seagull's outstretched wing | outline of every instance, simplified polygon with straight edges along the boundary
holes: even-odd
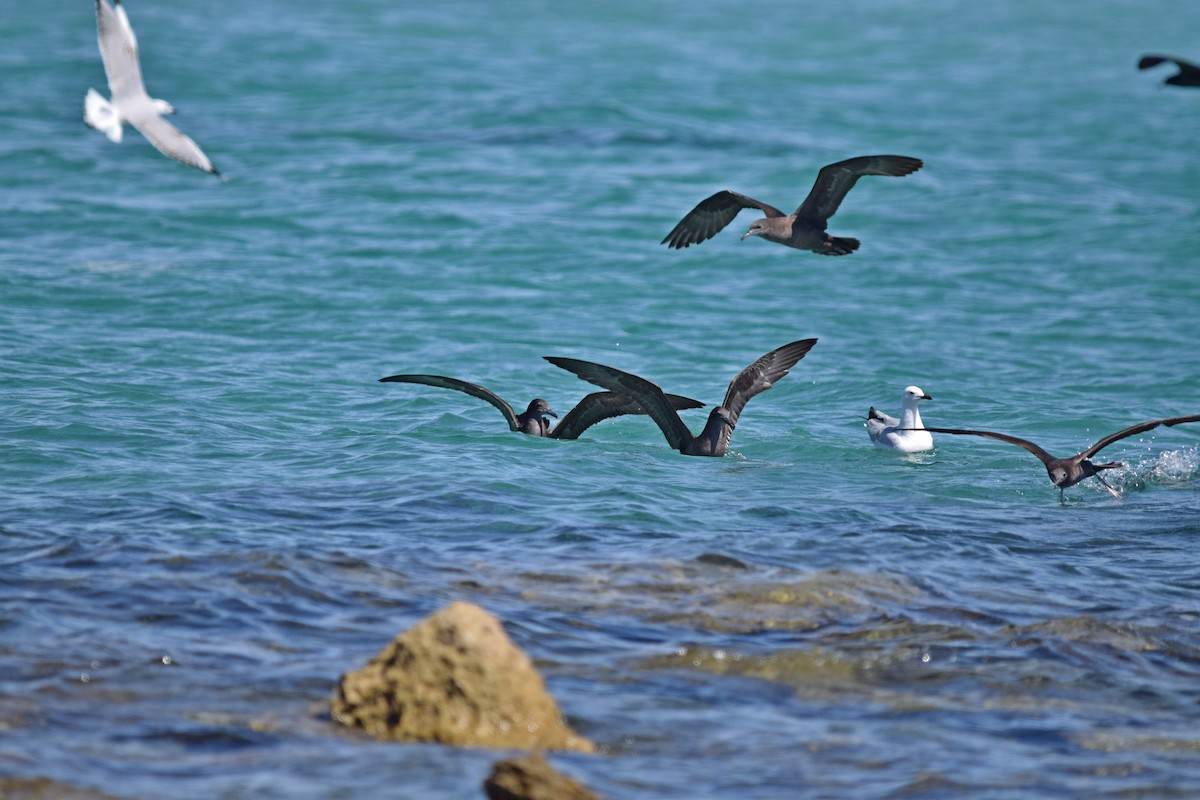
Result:
[[[681,450],[689,444],[694,437],[659,387],[646,379],[611,367],[577,359],[546,356],[546,360],[555,365],[572,372],[582,379],[613,392],[627,396],[635,400],[656,423],[673,449]]]
[[[137,41],[124,9],[118,0],[114,9],[104,0],[96,0],[96,8],[98,32],[98,41],[113,102],[119,104],[124,101],[146,95],[139,63]]]
[[[421,384],[460,391],[487,402],[497,408],[504,416],[511,431],[518,431],[519,427],[516,415],[511,406],[494,393],[481,386],[457,379],[443,376],[420,374],[398,374],[379,379],[380,382],[401,382]]]
[[[784,217],[783,213],[774,207],[738,193],[726,190],[716,193],[697,204],[672,230],[660,243],[675,249],[685,248],[692,244],[698,244],[714,236],[731,222],[742,209],[755,208],[762,210],[767,217]]]
[[[847,194],[863,175],[904,176],[913,173],[923,166],[923,161],[911,157],[891,155],[873,155],[856,157],[824,166],[820,171],[810,193],[795,212],[797,217],[824,227],[828,219],[834,215]]]
[[[137,114],[127,119],[152,145],[162,153],[186,165],[195,167],[211,174],[221,175],[195,142],[176,128],[164,118],[150,111],[147,104],[148,113]]]
[[[1033,442],[1010,435],[993,432],[977,430],[943,428],[935,427],[925,427],[920,429],[914,428],[901,430],[924,430],[934,433],[938,433],[958,435],[972,435],[993,438],[1019,446],[1031,453],[1045,464],[1049,465],[1050,461],[1058,460]]]
[[[591,426],[603,420],[618,416],[632,414],[647,414],[646,410],[634,399],[622,394],[606,391],[589,394],[567,413],[549,434],[550,438],[565,439],[576,439]],[[703,404],[693,399],[667,393],[666,398],[673,408],[680,410],[703,407]]]
[[[1162,426],[1172,426],[1178,424],[1200,421],[1200,415],[1185,416],[1152,420],[1140,423],[1112,434],[1103,438],[1079,455],[1083,458],[1090,458],[1103,449],[1116,441]]]
[[[817,338],[810,338],[789,343],[760,357],[740,372],[730,384],[722,405],[729,411],[731,423],[735,424],[746,403],[754,396],[772,387],[775,382],[786,375],[793,366],[806,355],[817,342]]]

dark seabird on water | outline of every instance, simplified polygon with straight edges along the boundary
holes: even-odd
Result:
[[[657,423],[671,447],[684,455],[703,456],[724,456],[741,412],[749,399],[770,388],[807,354],[818,340],[813,338],[793,342],[764,355],[740,372],[730,384],[722,405],[713,409],[701,434],[695,437],[671,405],[660,387],[641,377],[607,366],[571,358],[545,357],[548,361],[610,391],[626,395],[636,400]]]
[[[1119,496],[1115,489],[1108,484],[1099,473],[1103,471],[1125,466],[1118,462],[1095,464],[1089,459],[1101,450],[1119,440],[1159,427],[1200,421],[1200,414],[1146,421],[1119,431],[1103,438],[1087,449],[1069,458],[1056,458],[1032,442],[1013,436],[987,431],[930,427],[922,429],[931,432],[959,435],[973,435],[993,438],[1019,446],[1031,453],[1045,465],[1049,478],[1055,486],[1060,487],[1060,500],[1064,490],[1090,477],[1094,477],[1115,497]]]
[[[845,255],[857,250],[861,243],[855,238],[829,236],[826,232],[827,224],[858,179],[864,175],[905,176],[923,167],[923,162],[915,158],[892,155],[873,155],[852,158],[822,167],[806,200],[789,216],[774,207],[738,193],[726,190],[714,194],[701,202],[680,221],[661,243],[677,249],[700,243],[712,237],[724,228],[745,208],[756,208],[767,214],[765,218],[754,221],[742,239],[752,236],[759,236],[769,241],[825,255]]]
[[[599,392],[587,395],[551,429],[548,416],[557,417],[544,399],[536,398],[530,402],[525,412],[517,415],[511,406],[496,394],[481,386],[450,377],[420,374],[400,374],[378,379],[382,382],[400,382],[421,384],[460,391],[490,403],[503,414],[511,430],[535,436],[562,439],[576,439],[591,426],[603,420],[622,415],[648,413],[636,401],[627,396],[608,392]],[[670,394],[668,401],[674,409],[701,408],[703,404],[692,399]]]
[[[1200,87],[1200,66],[1175,57],[1151,54],[1140,57],[1138,64],[1138,70],[1145,70],[1167,62],[1175,64],[1179,71],[1175,74],[1165,79],[1164,84],[1189,87]]]

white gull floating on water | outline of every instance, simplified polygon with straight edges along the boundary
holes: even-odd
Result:
[[[899,419],[877,411],[873,406],[869,409],[866,427],[871,440],[877,447],[907,453],[926,451],[934,448],[931,434],[925,430],[911,430],[924,427],[918,408],[920,401],[933,399],[917,386],[909,386],[904,391],[902,397],[902,413]]]
[[[203,151],[189,138],[164,119],[161,115],[174,113],[175,109],[166,101],[149,97],[142,79],[136,38],[120,0],[115,0],[115,9],[104,0],[96,0],[98,41],[112,97],[111,103],[91,88],[85,98],[85,123],[105,133],[112,142],[120,142],[123,134],[122,123],[129,123],[162,153],[185,164],[215,175],[220,175]]]

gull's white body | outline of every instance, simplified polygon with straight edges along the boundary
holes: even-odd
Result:
[[[932,434],[923,430],[903,430],[924,427],[918,408],[920,402],[930,398],[919,387],[909,386],[904,391],[902,398],[902,413],[899,419],[871,409],[866,424],[869,437],[876,447],[906,453],[922,452],[933,448]]]
[[[115,7],[110,7],[105,0],[96,0],[98,41],[111,93],[111,102],[91,88],[85,97],[85,123],[106,134],[112,142],[121,142],[124,122],[131,125],[162,153],[183,163],[213,174],[219,174],[208,158],[195,143],[163,118],[164,114],[174,113],[174,109],[167,101],[151,98],[146,92],[141,73],[136,38],[120,0],[115,0]]]

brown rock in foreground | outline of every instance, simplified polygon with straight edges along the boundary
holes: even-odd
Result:
[[[377,738],[404,741],[425,741],[459,746],[591,751],[596,747],[564,726],[560,710],[527,657],[512,643],[495,617],[474,604],[456,602],[432,615],[397,637],[360,671],[343,674],[332,703],[332,717],[342,724],[360,728]]]
[[[64,784],[45,778],[16,778],[0,776],[0,798],[7,800],[117,800],[111,796],[98,791]]]
[[[539,755],[534,754],[520,758],[501,761],[495,764],[491,774],[484,782],[483,786],[489,800],[599,800],[598,796],[576,781],[557,772]]]

